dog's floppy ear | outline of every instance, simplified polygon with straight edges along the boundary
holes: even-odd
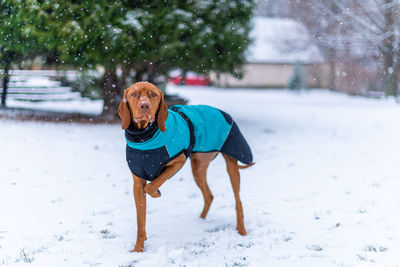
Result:
[[[131,122],[131,115],[128,103],[127,96],[128,89],[127,88],[124,92],[123,98],[122,98],[118,109],[118,113],[121,119],[122,119],[121,128],[124,130],[128,128]]]
[[[165,121],[167,120],[168,116],[168,109],[164,99],[164,95],[160,90],[161,94],[161,98],[158,109],[157,125],[161,132],[165,132],[166,130]]]

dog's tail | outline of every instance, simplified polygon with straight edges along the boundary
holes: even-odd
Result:
[[[245,165],[238,165],[238,168],[241,169],[245,169],[254,165],[256,163],[255,162]]]

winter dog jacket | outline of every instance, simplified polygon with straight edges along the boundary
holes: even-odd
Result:
[[[127,144],[126,149],[126,158],[130,169],[132,173],[141,178],[151,181],[158,177],[164,170],[167,163],[184,153],[187,158],[194,152],[211,152],[216,151],[221,152],[243,163],[248,164],[253,162],[251,150],[236,124],[229,114],[207,105],[175,105],[169,109],[169,114],[165,123],[166,131],[162,132],[158,129],[156,121],[152,123],[143,130],[134,129],[132,124],[125,131],[125,135]]]

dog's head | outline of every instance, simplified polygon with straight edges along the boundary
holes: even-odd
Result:
[[[154,85],[147,82],[139,82],[132,85],[124,91],[124,94],[119,106],[118,111],[119,115],[122,120],[122,124],[121,125],[122,129],[127,129],[132,122],[136,128],[141,129],[145,128],[150,123],[157,119],[157,125],[162,132],[166,132],[165,122],[168,116],[168,109],[164,99],[164,93]]]

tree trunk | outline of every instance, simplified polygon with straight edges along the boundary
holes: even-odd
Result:
[[[393,56],[395,56],[394,62],[395,60],[394,66],[394,70],[392,75],[393,85],[393,91],[396,93],[394,94],[396,97],[398,96],[399,88],[398,89],[399,83],[399,79],[400,61],[399,63],[400,58],[398,57],[400,57],[399,53],[397,53]]]
[[[336,52],[334,48],[329,48],[328,51],[329,72],[329,85],[328,85],[330,90],[335,90],[335,86],[336,70]]]
[[[143,70],[136,70],[135,81],[138,82],[142,81],[143,79]]]
[[[384,87],[386,96],[395,96],[395,98],[398,94],[398,68],[396,63],[396,59],[394,57],[396,56],[394,52],[392,53],[386,51],[383,53],[384,69]]]
[[[125,67],[125,69],[123,66],[122,71],[121,78],[120,80],[119,87],[121,90],[121,91],[125,89],[129,86],[126,81],[130,73],[131,69],[129,67]]]
[[[384,85],[386,96],[397,96],[398,86],[397,61],[396,57],[397,55],[395,47],[393,45],[395,42],[394,35],[394,16],[392,8],[386,8],[384,13],[385,25],[384,30],[385,28],[385,33],[393,33],[382,41],[383,47],[382,51],[384,64]],[[385,0],[385,5],[389,5],[393,3],[393,0]]]
[[[8,88],[9,78],[9,68],[10,66],[7,62],[5,65],[4,63],[3,85],[2,83],[3,87],[1,101],[1,107],[6,107],[6,100]]]
[[[103,85],[102,92],[104,103],[102,116],[107,119],[113,119],[118,118],[118,107],[120,99],[121,99],[122,91],[119,87],[118,77],[116,73],[116,67],[106,69],[103,78]]]
[[[155,84],[155,79],[156,75],[154,62],[153,64],[149,64],[148,68],[147,69],[148,78],[148,82]]]
[[[180,86],[181,85],[185,85],[186,81],[187,73],[188,71],[187,70],[183,70],[181,76]]]

